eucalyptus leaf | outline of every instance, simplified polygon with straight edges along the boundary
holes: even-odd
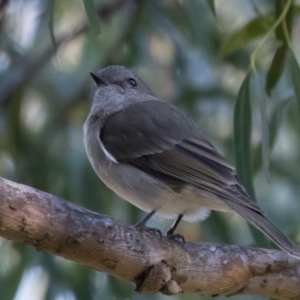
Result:
[[[278,47],[273,58],[272,62],[267,74],[266,87],[265,86],[266,93],[270,96],[272,90],[276,85],[282,74],[284,67],[287,49],[288,49],[286,45],[282,43],[282,45]]]
[[[262,84],[261,85],[262,80],[261,79],[257,73],[255,73],[253,77],[253,81],[254,85],[253,84],[252,88],[255,92],[255,97],[257,97],[259,101],[260,105],[261,123],[261,134],[262,138],[261,139],[262,149],[261,153],[263,170],[267,178],[268,177],[269,163],[269,130],[268,126],[267,109],[267,101]]]
[[[276,38],[282,42],[287,45],[286,37],[284,31],[284,24],[285,22],[288,34],[290,34],[293,20],[294,12],[294,10],[293,5],[291,5],[285,17],[284,21],[279,24],[275,31]],[[286,0],[275,0],[275,17],[277,20],[280,16],[287,2]]]
[[[90,26],[95,34],[97,35],[101,33],[101,28],[99,19],[96,8],[94,4],[93,0],[83,0],[84,5],[87,16],[89,20]]]
[[[48,23],[48,26],[52,43],[55,50],[56,52],[57,46],[54,31],[54,27],[53,22],[54,14],[55,4],[56,0],[49,0],[48,3],[49,15],[50,15]]]
[[[236,167],[238,178],[244,186],[253,201],[255,201],[255,194],[253,181],[253,177],[251,149],[251,135],[252,123],[251,100],[251,90],[257,88],[255,77],[253,81],[252,71],[249,71],[244,80],[239,91],[234,112],[234,140],[236,160]],[[257,245],[261,247],[268,247],[268,242],[264,235],[255,228],[250,227],[251,232]]]
[[[299,15],[300,13],[300,6],[298,5],[293,5],[293,11],[294,17]]]
[[[299,113],[300,115],[300,70],[298,62],[294,54],[291,51],[291,70],[293,87],[295,92],[295,94],[297,101]]]
[[[283,117],[283,113],[286,106],[291,102],[291,98],[287,98],[279,103],[275,108],[271,115],[269,125],[268,124],[269,130],[269,153],[271,153],[275,145],[279,130]],[[254,152],[253,167],[253,172],[254,174],[258,172],[262,165],[262,143],[260,143],[257,147]]]
[[[212,12],[215,17],[216,17],[215,3],[214,0],[205,0],[206,4],[208,5]]]
[[[283,117],[283,113],[286,106],[290,103],[291,103],[291,98],[288,98],[279,103],[273,112],[269,125],[269,133],[270,131],[269,137],[270,151],[273,149],[278,135],[279,128],[282,122]]]
[[[237,174],[239,179],[245,187],[252,199],[255,199],[255,195],[253,183],[252,171],[251,148],[251,134],[252,120],[251,105],[250,90],[251,70],[247,75],[243,82],[239,91],[234,111],[234,144],[235,148],[236,164]]]
[[[263,35],[270,29],[274,22],[274,18],[269,15],[263,15],[256,18],[252,20],[226,39],[223,43],[221,47],[221,56],[227,56],[231,54],[235,51],[243,47],[247,43]]]

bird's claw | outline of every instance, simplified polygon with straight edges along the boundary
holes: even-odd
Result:
[[[163,236],[161,231],[159,229],[151,227],[147,227],[143,222],[140,222],[133,226],[139,230],[144,231],[155,234],[158,234],[160,238],[160,240],[162,240],[162,236]]]
[[[172,240],[181,241],[184,246],[185,244],[185,237],[184,239],[183,235],[176,233],[171,233],[167,232],[166,237],[172,239]]]

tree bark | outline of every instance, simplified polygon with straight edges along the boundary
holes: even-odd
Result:
[[[173,294],[180,292],[207,295],[228,295],[245,294],[260,295],[280,299],[300,299],[300,261],[288,255],[284,251],[203,243],[189,243],[183,244],[178,241],[171,240],[156,233],[143,230],[117,222],[106,216],[93,212],[54,196],[21,184],[0,178],[0,237],[33,246],[38,250],[56,255],[72,260],[99,271],[106,272],[112,275],[136,284],[138,292]]]

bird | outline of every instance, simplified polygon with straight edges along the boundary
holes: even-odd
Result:
[[[84,143],[88,158],[95,172],[105,185],[121,197],[144,211],[148,213],[136,226],[147,229],[146,223],[154,214],[162,218],[176,220],[166,234],[169,238],[181,236],[175,233],[176,228],[181,220],[192,222],[204,220],[212,210],[227,212],[233,211],[239,214],[249,223],[261,231],[280,248],[292,256],[300,258],[300,248],[269,220],[263,210],[249,196],[243,185],[239,182],[234,168],[215,148],[203,135],[197,125],[184,111],[169,103],[158,98],[143,80],[131,70],[123,66],[112,65],[95,72],[90,73],[96,85],[91,108],[83,127],[84,133]]]

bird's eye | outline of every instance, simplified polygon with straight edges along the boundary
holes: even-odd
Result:
[[[129,78],[128,81],[129,82],[131,86],[135,87],[137,84],[135,79],[131,78]]]

